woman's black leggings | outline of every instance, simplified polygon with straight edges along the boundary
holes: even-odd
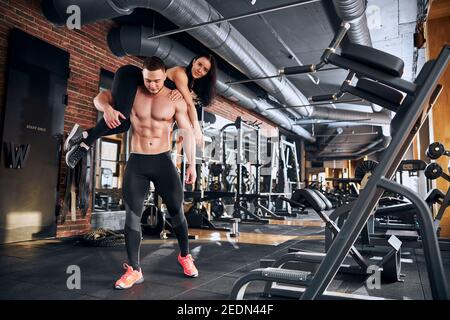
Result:
[[[111,90],[113,99],[114,109],[119,111],[127,118],[126,120],[120,119],[121,125],[113,129],[109,129],[103,117],[96,125],[96,126],[88,130],[88,136],[83,142],[90,146],[93,145],[96,140],[104,136],[125,132],[129,130],[131,124],[129,118],[133,105],[138,86],[143,85],[142,69],[132,65],[126,65],[119,68],[115,74]]]
[[[144,208],[144,201],[149,192],[150,180],[154,185],[156,193],[163,199],[171,218],[171,223],[175,234],[177,238],[181,253],[183,257],[189,253],[188,236],[188,228],[183,209],[183,197],[184,195],[180,178],[178,173],[173,163],[169,152],[165,152],[160,154],[143,154],[131,153],[130,157],[127,163],[124,176],[123,189],[123,197],[125,204],[126,212],[125,237],[129,263],[136,271],[139,267],[139,262],[141,238],[141,219]]]

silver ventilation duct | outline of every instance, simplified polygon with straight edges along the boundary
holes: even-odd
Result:
[[[342,19],[341,20],[349,22],[351,26],[347,34],[349,40],[353,43],[369,46],[372,46],[372,43],[369,31],[365,14],[366,7],[365,0],[333,0],[333,3],[338,16]]]
[[[390,112],[384,110],[378,113],[370,113],[354,111],[338,109],[334,109],[323,107],[314,107],[311,117],[315,119],[345,120],[348,120],[349,122],[354,121],[358,125],[368,124],[369,125],[389,125],[391,120],[390,116]]]

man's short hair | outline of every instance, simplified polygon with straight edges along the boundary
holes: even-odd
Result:
[[[153,57],[148,57],[144,60],[143,67],[143,68],[148,70],[151,71],[155,71],[160,69],[166,72],[166,67],[163,61],[159,58],[155,56],[151,56]]]

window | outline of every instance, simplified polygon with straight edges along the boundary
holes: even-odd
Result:
[[[122,186],[128,142],[128,133],[122,133],[101,138],[96,142],[95,155],[95,179],[94,206],[94,211],[115,211],[124,210],[122,194]],[[110,90],[112,83],[114,74],[105,70],[101,70],[100,79],[99,90]],[[97,120],[101,121],[103,117],[103,113],[99,111]]]
[[[102,138],[101,145],[101,155],[100,159],[102,172],[102,178],[101,185],[103,188],[108,187],[118,187],[117,182],[117,178],[119,177],[120,167],[120,159],[121,141],[107,138]]]

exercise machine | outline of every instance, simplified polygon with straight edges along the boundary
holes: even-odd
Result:
[[[386,190],[399,194],[410,201],[416,206],[418,219],[421,230],[422,245],[433,299],[448,300],[449,296],[441,255],[430,209],[423,199],[415,192],[391,180],[404,156],[442,90],[438,81],[450,62],[450,45],[444,46],[436,60],[429,60],[423,67],[414,83],[401,79],[404,63],[401,59],[373,48],[350,43],[338,56],[335,51],[351,25],[344,22],[331,43],[322,56],[319,64],[287,68],[283,71],[288,74],[313,72],[327,64],[331,64],[372,80],[370,92],[376,95],[386,96],[385,91],[393,92],[397,90],[406,93],[406,97],[395,108],[396,114],[391,123],[392,141],[382,155],[379,164],[356,200],[348,205],[348,217],[325,255],[322,259],[315,273],[306,271],[264,268],[254,270],[238,279],[233,287],[230,298],[235,299],[243,299],[248,284],[253,281],[279,282],[285,284],[293,284],[304,289],[300,298],[305,300],[336,297],[336,293],[326,291],[367,222],[381,197]],[[365,100],[372,101],[370,96]]]

